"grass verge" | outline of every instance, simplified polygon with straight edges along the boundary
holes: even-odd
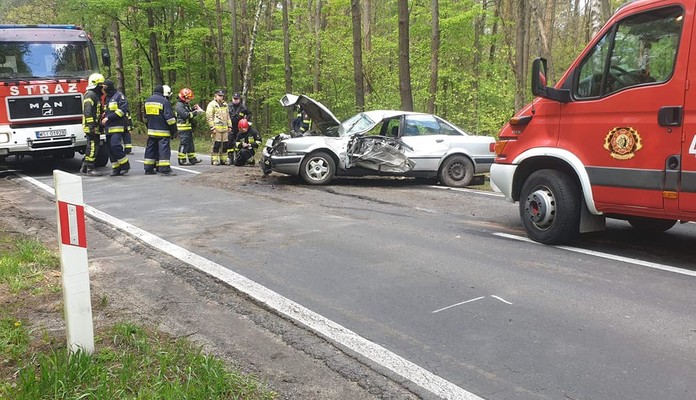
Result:
[[[217,358],[204,354],[200,348],[182,339],[175,339],[153,329],[122,321],[95,326],[95,352],[91,355],[80,352],[69,354],[67,347],[62,315],[62,303],[59,258],[39,241],[0,230],[0,399],[118,399],[122,398],[145,399],[272,399],[279,397],[253,377],[232,370]],[[108,301],[93,302],[94,313],[108,305]]]

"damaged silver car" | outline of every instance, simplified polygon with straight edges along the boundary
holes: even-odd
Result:
[[[471,184],[475,176],[488,172],[494,160],[493,146],[496,141],[491,137],[470,135],[442,118],[431,114],[391,110],[378,110],[359,113],[341,123],[324,105],[306,96],[287,94],[280,100],[284,107],[301,107],[312,120],[308,130],[301,134],[292,130],[289,134],[282,134],[268,140],[264,149],[261,166],[265,174],[277,172],[301,177],[306,183],[316,185],[328,184],[335,176],[399,176],[437,179],[443,185],[454,187],[463,187]]]

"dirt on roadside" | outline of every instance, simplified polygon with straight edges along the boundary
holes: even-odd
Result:
[[[237,291],[197,271],[178,260],[154,250],[147,245],[101,222],[88,218],[87,227],[93,318],[97,335],[101,328],[117,321],[128,321],[149,326],[175,337],[185,337],[202,347],[208,353],[216,355],[238,370],[255,376],[284,399],[419,399],[419,389],[409,382],[404,382],[387,371],[376,371],[366,366],[358,357],[348,354],[315,334],[261,306]],[[53,198],[45,193],[37,195],[37,191],[11,174],[2,174],[0,181],[0,229],[22,233],[39,240],[50,248],[58,250],[55,203]],[[37,328],[46,331],[59,342],[65,340],[61,293],[38,296],[25,292],[19,316]],[[273,179],[287,180],[292,178],[275,176],[263,177],[258,167],[233,174],[237,181],[215,179],[230,174],[222,169],[196,177],[195,184],[215,186],[230,190],[261,183],[274,190]],[[48,273],[52,284],[60,285],[60,272]],[[10,294],[0,292],[0,305],[4,304]]]

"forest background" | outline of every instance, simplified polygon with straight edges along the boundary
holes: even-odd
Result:
[[[495,136],[504,123],[531,98],[528,74],[532,58],[541,56],[549,59],[548,81],[555,82],[612,13],[622,0],[401,0],[81,0],[0,0],[0,24],[76,24],[91,34],[97,48],[108,47],[113,61],[110,69],[101,68],[125,92],[136,120],[142,122],[142,104],[157,84],[169,84],[176,94],[184,86],[194,90],[197,102],[204,108],[217,88],[242,93],[258,130],[266,137],[287,131],[294,111],[283,109],[278,101],[285,93],[304,94],[324,103],[341,121],[364,109],[399,109],[436,113],[474,134]]]

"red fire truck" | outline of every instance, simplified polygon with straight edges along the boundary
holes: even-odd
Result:
[[[619,8],[602,29],[573,63],[554,87],[546,87],[546,59],[535,59],[532,68],[532,92],[537,98],[523,109],[502,128],[496,147],[496,162],[491,169],[491,185],[502,192],[509,201],[518,201],[521,219],[530,239],[549,244],[568,242],[580,233],[604,229],[606,217],[627,220],[634,228],[649,232],[663,232],[678,222],[696,221],[696,67],[696,35],[694,31],[696,4],[693,0],[637,0]]]
[[[82,97],[87,85],[87,76],[98,71],[97,54],[89,35],[79,27],[68,25],[0,25],[0,162],[4,162],[8,156],[20,156],[29,155],[36,158],[49,155],[60,158],[73,158],[76,152],[85,153],[86,139],[82,129]],[[99,151],[103,156],[97,160],[97,166],[104,166],[107,161],[107,151]],[[108,52],[105,48],[102,53],[103,64],[108,66],[110,62]]]

